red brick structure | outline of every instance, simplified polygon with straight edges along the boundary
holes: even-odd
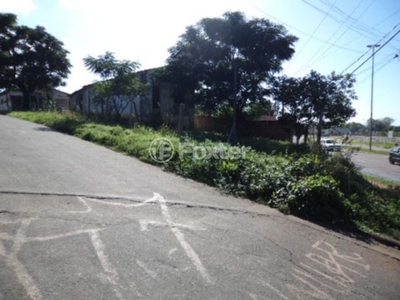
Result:
[[[292,137],[291,130],[283,126],[279,121],[274,118],[268,117],[270,118],[265,118],[265,117],[258,120],[249,121],[249,120],[244,121],[240,121],[238,125],[238,132],[239,136],[244,137],[248,137],[252,136],[256,137],[260,137],[278,140],[286,140],[291,141]],[[231,127],[231,121],[230,119],[205,116],[195,116],[195,129],[199,130],[222,133],[224,134],[228,134]],[[268,119],[268,121],[264,121],[264,119]]]

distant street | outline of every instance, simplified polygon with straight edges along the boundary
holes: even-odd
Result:
[[[389,180],[400,183],[400,165],[393,165],[389,163],[388,158],[389,156],[359,152],[359,153],[354,154],[353,161],[361,168],[361,172],[374,176]]]
[[[383,299],[398,300],[400,293],[400,250],[381,244],[367,237],[327,229],[246,200],[222,195],[216,190],[198,183],[164,172],[159,168],[145,164],[135,159],[67,135],[55,132],[43,126],[0,115],[0,299],[83,299],[87,300],[110,299],[257,299]]]
[[[361,152],[355,153],[352,157],[352,159],[360,169],[361,172],[370,175],[384,179],[400,183],[400,165],[393,165],[389,163],[388,159],[389,151],[388,149],[374,147],[373,146],[374,150],[387,151],[388,155],[372,154]],[[297,140],[293,137],[293,143]],[[343,152],[348,151],[344,147]],[[363,146],[363,148],[368,148],[368,146]],[[302,138],[299,142],[303,142]]]

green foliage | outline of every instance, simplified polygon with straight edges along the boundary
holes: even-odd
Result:
[[[265,102],[266,90],[263,85],[270,80],[273,74],[281,70],[281,65],[283,61],[290,59],[294,52],[293,45],[297,38],[288,34],[285,28],[281,25],[275,24],[265,19],[254,19],[248,20],[241,12],[228,12],[219,18],[204,18],[195,25],[187,27],[186,31],[176,45],[169,50],[170,54],[164,74],[170,82],[177,83],[178,87],[174,92],[177,99],[184,98],[185,90],[179,88],[179,86],[197,91],[197,101],[203,111],[209,113],[214,113],[220,110],[223,104],[233,107],[235,98],[241,112],[247,104]]]
[[[39,26],[32,28],[21,25],[17,25],[17,19],[16,15],[4,13],[0,13],[0,89],[19,89],[23,94],[23,105],[21,108],[25,110],[30,109],[29,95],[36,90],[41,90],[59,86],[63,84],[69,73],[70,63],[67,57],[69,52],[63,48],[63,43],[47,32],[44,27]]]
[[[101,55],[96,58],[89,56],[83,59],[85,66],[94,73],[100,75],[103,81],[96,83],[94,87],[94,101],[102,106],[102,112],[104,116],[108,115],[110,117],[113,111],[119,119],[122,113],[134,100],[136,96],[141,95],[148,90],[149,85],[142,82],[138,77],[135,72],[140,65],[138,62],[133,62],[125,60],[117,60],[111,52],[107,52],[103,55]]]
[[[329,155],[317,152],[300,154],[296,152],[290,154],[286,151],[280,153],[273,151],[269,154],[240,145],[234,146],[224,143],[207,140],[199,141],[189,136],[181,138],[166,127],[156,130],[141,126],[128,129],[118,126],[105,126],[76,115],[52,113],[18,113],[14,112],[10,115],[47,125],[59,130],[136,157],[151,164],[157,164],[150,156],[149,147],[153,140],[161,137],[169,139],[177,151],[170,161],[161,164],[165,170],[217,187],[227,193],[252,199],[278,209],[285,213],[290,213],[300,217],[325,223],[355,224],[359,227],[388,235],[400,239],[400,191],[380,188],[363,178],[349,158],[339,153]],[[201,152],[191,151],[197,147],[202,147],[214,155],[201,158]]]
[[[292,78],[282,77],[275,81],[273,91],[275,99],[280,106],[279,113],[279,119],[293,129],[298,137],[307,132],[309,126],[314,125],[317,127],[317,142],[319,145],[323,128],[341,125],[355,115],[355,111],[352,107],[352,100],[357,99],[353,86],[355,81],[354,76],[350,75],[338,75],[333,72],[327,76],[322,75],[312,70],[308,75],[303,78]]]
[[[387,135],[387,131],[392,130],[393,128],[392,124],[394,123],[395,119],[388,117],[384,117],[386,118],[376,119],[372,119],[372,130],[374,131],[381,132],[385,132],[385,136]],[[369,118],[366,123],[366,127],[369,131],[371,121]]]
[[[76,131],[81,125],[86,123],[87,121],[86,117],[72,113],[63,114],[51,112],[12,112],[8,115],[18,118],[37,123],[50,127],[61,132],[69,134],[74,135]]]

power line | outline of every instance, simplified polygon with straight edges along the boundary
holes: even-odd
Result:
[[[394,60],[395,54],[396,56],[397,51],[388,55],[382,59],[377,63],[374,65],[378,66],[378,68],[377,70],[381,69],[382,67],[387,65],[393,58]],[[362,70],[355,74],[357,76],[358,76],[370,70],[370,67],[366,67],[366,68]],[[377,72],[376,70],[375,73]]]
[[[387,45],[390,41],[394,39],[395,36],[400,33],[400,30],[398,30],[393,36],[380,47],[375,51],[375,55],[377,53]],[[354,70],[349,74],[353,74],[367,62],[373,55],[370,56],[360,65]]]
[[[339,17],[330,14],[331,19],[338,23],[341,27],[344,25],[349,28],[360,34],[366,36],[363,33],[367,29],[376,30],[375,28],[371,28],[367,25],[361,22],[360,23],[358,19],[354,19],[351,15],[345,13],[341,10],[335,6],[334,9],[339,16]],[[318,11],[322,13],[326,12],[322,9],[305,0],[302,0],[303,2]],[[375,34],[377,33],[370,33],[376,35],[371,38],[377,38],[381,33]],[[327,4],[322,1],[323,5],[330,5],[328,4]],[[360,2],[356,8],[358,8],[358,7],[361,3]],[[365,37],[370,38],[372,37],[370,36]],[[343,22],[343,18],[345,19]],[[349,23],[348,25],[346,24]]]
[[[267,16],[272,19],[284,25],[293,29],[294,30],[304,34],[307,36],[311,36],[312,35],[291,25],[269,14],[254,4],[244,0],[244,2],[248,4]],[[362,53],[362,52],[357,50],[345,47],[331,43],[327,41],[314,36],[313,39],[317,40],[321,42],[326,43],[333,46],[338,48],[356,53]]]
[[[296,72],[292,75],[295,75],[300,72],[312,66],[315,62],[310,63],[315,57],[326,45],[326,43],[320,47],[304,65]],[[347,16],[346,20],[343,22],[329,38],[328,41],[330,41],[342,27],[347,21],[350,17],[351,16]],[[361,0],[351,13],[354,13],[363,2],[363,0]],[[303,0],[303,2],[314,7],[316,7],[305,0]],[[324,53],[330,49],[332,47],[328,47],[328,48]],[[339,40],[337,39],[336,39],[335,43]]]
[[[349,69],[360,60],[367,54],[369,53],[369,50],[368,50],[363,54],[355,61],[342,71],[341,74],[342,74]],[[377,42],[374,44],[378,44],[383,40],[393,31],[400,25],[400,22],[397,24],[386,34]],[[381,21],[380,23],[382,23]]]
[[[377,28],[375,27],[371,27],[363,22],[359,21],[359,18],[355,19],[350,15],[346,13],[339,8],[335,6],[334,9],[337,13],[340,16],[350,20],[349,25],[347,27],[351,29],[360,33],[363,32],[367,31],[368,34],[371,31],[375,31],[378,33],[370,33],[375,35],[376,36],[372,38],[376,38],[376,37],[381,35],[382,33],[375,29]],[[360,16],[364,14],[372,5],[376,0],[372,0],[372,1],[368,6],[362,13]],[[318,0],[322,3],[327,6],[329,6],[331,2],[324,0]],[[339,23],[343,23],[341,19],[337,20],[334,20]]]
[[[336,2],[338,1],[336,0],[335,1],[332,5],[331,5],[329,10],[326,13],[323,18],[317,26],[311,35],[298,53],[295,54],[295,57],[292,58],[290,63],[288,67],[292,64],[296,57],[298,57],[302,52],[308,44],[313,37],[316,32],[320,27],[325,20],[331,10]]]

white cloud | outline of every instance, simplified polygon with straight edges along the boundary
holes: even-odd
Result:
[[[34,4],[33,0],[14,0],[10,1],[4,0],[0,2],[0,12],[6,12],[18,14],[20,13],[25,15],[29,15],[32,11],[36,9],[36,5]]]

